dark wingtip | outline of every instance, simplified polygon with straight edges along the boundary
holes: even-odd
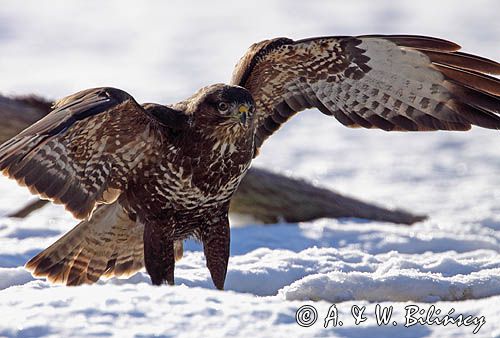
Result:
[[[470,87],[474,88],[483,92],[496,96],[500,96],[500,80],[491,76],[479,73],[473,71],[465,70],[452,66],[448,65],[434,64],[433,66],[437,69],[449,79]]]
[[[450,53],[437,51],[421,50],[422,52],[426,54],[433,63],[443,64],[444,65],[456,67],[461,69],[495,75],[500,75],[500,63],[486,58],[475,55],[458,52],[454,52]]]

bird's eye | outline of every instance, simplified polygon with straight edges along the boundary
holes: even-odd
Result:
[[[222,113],[227,113],[227,112],[229,108],[229,107],[228,103],[224,102],[220,102],[219,104],[218,102],[218,110]]]

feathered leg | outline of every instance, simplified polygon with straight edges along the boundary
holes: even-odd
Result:
[[[144,231],[144,260],[146,269],[151,279],[153,285],[160,285],[166,282],[170,285],[174,285],[174,269],[175,265],[174,242],[173,240],[169,240],[166,234],[165,228],[153,225],[147,224],[146,223]]]
[[[203,244],[204,251],[207,266],[211,274],[212,279],[216,287],[221,290],[223,289],[226,276],[228,262],[230,250],[230,230],[227,212],[225,215],[214,221],[214,222],[203,227],[201,234],[201,240]]]

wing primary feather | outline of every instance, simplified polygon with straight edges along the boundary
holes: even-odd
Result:
[[[463,102],[467,102],[486,110],[494,114],[500,114],[500,96],[487,93],[466,84],[460,83],[453,80],[449,80],[445,83],[445,87],[450,90],[456,101]]]
[[[453,105],[453,109],[462,116],[470,123],[481,127],[493,129],[500,129],[500,116],[496,115],[485,109],[472,103],[456,103]]]
[[[500,80],[493,77],[468,70],[465,70],[448,65],[434,64],[437,69],[448,78],[465,85],[473,87],[490,94],[496,95],[500,95]]]
[[[430,60],[434,63],[443,64],[443,65],[455,67],[460,69],[485,73],[496,75],[500,75],[500,64],[492,60],[474,55],[458,52],[449,53],[445,52],[428,50],[419,50],[429,57]]]

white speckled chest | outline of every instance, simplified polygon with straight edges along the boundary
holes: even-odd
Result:
[[[142,176],[135,181],[129,190],[137,202],[129,207],[145,222],[167,222],[171,216],[176,218],[176,223],[183,222],[187,226],[192,223],[200,222],[200,218],[204,217],[208,214],[214,213],[228,205],[230,199],[250,165],[253,153],[253,143],[246,141],[236,145],[218,142],[210,144],[200,144],[198,149],[192,149],[186,153],[184,148],[173,145],[166,147],[163,156],[159,156],[157,161],[138,169],[142,171]],[[181,229],[181,233],[189,233],[189,229]]]

